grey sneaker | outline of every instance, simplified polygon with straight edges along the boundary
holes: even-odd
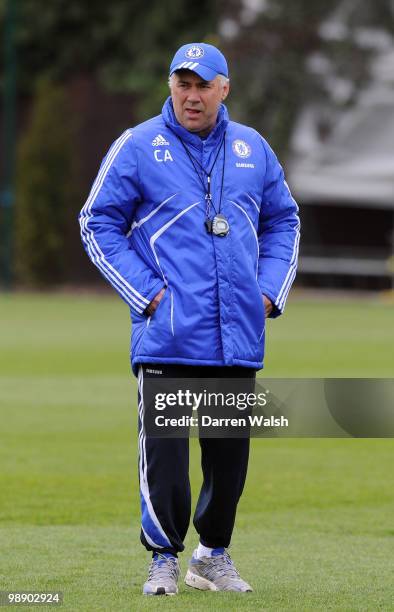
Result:
[[[174,595],[178,593],[177,581],[178,581],[180,571],[177,557],[167,557],[163,554],[157,553],[150,564],[148,578],[144,585],[143,590],[143,595]]]
[[[223,553],[215,553],[210,557],[197,558],[194,553],[192,558],[189,563],[189,567],[185,577],[185,583],[189,586],[202,590],[221,591],[227,591],[250,592],[253,590],[250,585],[241,578],[232,561],[228,553],[223,548]]]

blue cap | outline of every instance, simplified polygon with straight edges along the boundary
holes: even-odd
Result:
[[[204,43],[190,43],[179,48],[172,61],[170,68],[170,76],[177,70],[185,69],[190,70],[196,73],[203,79],[207,81],[212,81],[218,74],[228,77],[228,68],[226,60],[223,54],[217,48],[212,45]]]

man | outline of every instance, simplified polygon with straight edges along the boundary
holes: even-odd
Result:
[[[139,387],[139,469],[142,517],[141,542],[153,554],[144,594],[177,594],[179,567],[177,555],[182,551],[190,516],[190,486],[188,476],[188,439],[147,437],[144,423],[153,381],[188,378],[245,379],[246,387],[263,365],[265,318],[281,315],[296,272],[299,235],[298,210],[286,184],[280,164],[265,140],[253,129],[230,121],[224,102],[229,92],[228,66],[222,53],[210,44],[198,43],[181,46],[170,65],[170,95],[159,115],[126,132],[111,146],[80,216],[82,239],[90,258],[130,307],[132,326],[131,362]],[[201,590],[252,591],[251,587],[240,577],[226,550],[230,543],[237,506],[245,482],[249,450],[249,438],[201,438],[203,482],[193,521],[201,539],[190,562],[185,583]]]

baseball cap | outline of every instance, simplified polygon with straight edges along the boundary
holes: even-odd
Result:
[[[170,77],[176,70],[187,69],[197,73],[201,78],[207,81],[211,81],[219,74],[228,77],[228,68],[226,60],[223,54],[215,46],[204,43],[192,43],[181,46],[175,54],[170,67]]]

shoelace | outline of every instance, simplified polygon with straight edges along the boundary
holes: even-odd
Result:
[[[209,562],[206,563],[206,575],[208,579],[215,578],[219,573],[219,576],[225,576],[231,578],[238,578],[240,577],[239,573],[236,569],[228,553],[226,551],[224,554],[209,558]]]
[[[153,559],[150,565],[148,573],[148,580],[154,579],[167,578],[169,577],[177,581],[178,571],[178,567],[176,558],[169,558],[159,553],[156,559]]]

